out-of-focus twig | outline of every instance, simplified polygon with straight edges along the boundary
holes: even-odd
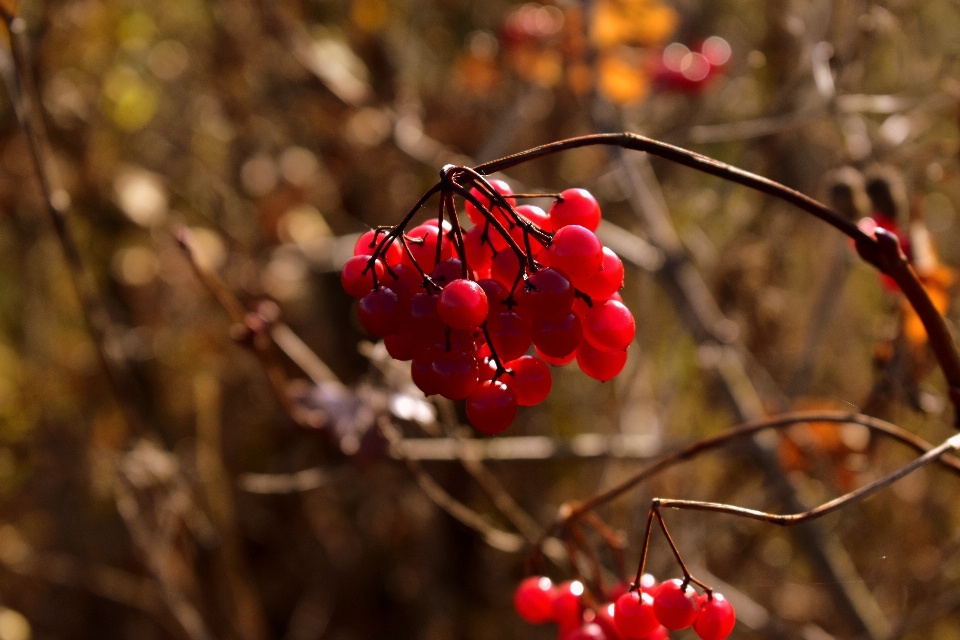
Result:
[[[142,436],[146,435],[146,425],[137,402],[138,395],[129,366],[106,304],[98,291],[94,278],[69,227],[70,207],[70,196],[57,182],[51,170],[51,159],[40,111],[42,102],[33,80],[33,68],[25,21],[1,6],[0,13],[10,35],[10,51],[0,47],[0,73],[5,81],[10,99],[27,142],[31,160],[38,180],[45,210],[61,247],[74,289],[81,305],[84,319],[115,398],[130,429]]]
[[[418,460],[408,458],[404,459],[408,468],[423,491],[439,506],[458,521],[480,533],[489,545],[499,550],[507,552],[518,552],[524,547],[524,540],[518,535],[504,531],[492,525],[482,516],[454,498],[435,481],[423,468]],[[385,415],[378,420],[378,425],[384,436],[392,445],[403,440],[401,433]]]

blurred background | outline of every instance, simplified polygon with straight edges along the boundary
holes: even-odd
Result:
[[[554,370],[554,392],[496,440],[478,440],[463,424],[462,406],[426,400],[361,328],[337,275],[360,231],[399,220],[446,163],[475,164],[553,140],[597,132],[632,131],[711,155],[824,200],[853,220],[869,215],[897,231],[933,298],[956,328],[954,269],[960,260],[960,4],[955,0],[723,0],[574,0],[521,4],[498,0],[22,0],[3,0],[26,27],[0,53],[6,87],[0,108],[0,632],[1,639],[286,640],[552,638],[556,629],[524,625],[510,606],[530,546],[563,503],[596,494],[663,453],[746,420],[797,408],[857,410],[888,419],[934,443],[951,434],[952,411],[916,317],[834,229],[780,202],[638,153],[590,147],[525,164],[502,176],[518,190],[590,189],[604,208],[600,235],[628,264],[623,297],[638,320],[638,334],[623,375],[602,385],[570,366]],[[727,594],[739,612],[734,638],[960,639],[960,514],[955,476],[930,467],[870,499],[797,531],[709,513],[668,513],[670,529],[695,574]],[[855,427],[806,424],[780,435],[735,445],[659,475],[598,512],[626,543],[627,573],[634,570],[648,502],[654,495],[719,501],[779,512],[803,510],[874,479],[908,461],[913,453]],[[33,88],[49,192],[44,196],[17,113],[16,65]],[[680,575],[661,537],[655,537],[648,566],[661,580]],[[49,212],[63,212],[80,260],[67,260]],[[557,581],[573,575],[555,541],[544,570]],[[598,536],[588,537],[612,576],[618,567]]]

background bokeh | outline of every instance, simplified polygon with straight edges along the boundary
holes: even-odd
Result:
[[[295,640],[550,638],[554,628],[527,626],[511,611],[511,592],[524,573],[525,538],[553,520],[561,503],[588,497],[638,469],[648,459],[741,421],[794,408],[862,409],[937,443],[951,433],[952,409],[914,317],[834,229],[777,201],[641,154],[590,147],[516,167],[504,179],[537,192],[581,186],[598,195],[607,222],[600,236],[629,263],[623,296],[639,323],[627,370],[611,383],[594,382],[571,366],[554,370],[554,390],[545,404],[524,410],[484,463],[457,458],[462,406],[426,404],[360,327],[337,274],[360,231],[398,220],[447,163],[475,164],[556,139],[604,131],[633,131],[714,156],[829,202],[835,185],[852,187],[851,217],[870,214],[860,176],[892,186],[898,198],[892,213],[929,288],[956,329],[954,269],[960,261],[960,5],[954,0],[715,0],[565,0],[524,5],[498,0],[23,0],[2,2],[26,22],[27,78],[36,84],[53,193],[109,314],[105,347],[92,338],[48,211],[9,90],[0,109],[0,639]],[[960,518],[956,477],[931,467],[800,532],[708,513],[669,513],[670,529],[695,572],[728,594],[741,613],[736,638],[960,638]],[[848,428],[809,426],[686,462],[599,511],[624,536],[630,572],[652,495],[712,500],[775,511],[822,502],[908,462],[911,452]],[[649,568],[663,579],[679,575],[661,538],[655,538]],[[101,365],[101,347],[124,375],[119,400]],[[385,420],[410,447],[389,446],[376,421]],[[437,488],[470,512],[455,519]],[[4,33],[3,74],[11,87],[9,40]],[[571,577],[561,559],[546,572],[557,580]],[[176,238],[194,251],[197,273]]]

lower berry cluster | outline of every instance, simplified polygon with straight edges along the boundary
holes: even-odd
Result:
[[[670,637],[669,630],[681,630],[692,626],[701,640],[725,640],[735,627],[735,613],[731,604],[720,593],[709,591],[700,595],[684,580],[674,579],[658,584],[651,574],[644,574],[639,584],[628,587],[621,582],[614,590],[608,603],[589,606],[584,601],[584,585],[578,581],[568,581],[556,586],[548,577],[534,576],[524,579],[514,592],[514,608],[521,617],[530,624],[556,623],[559,629],[558,640],[665,640]]]
[[[510,426],[519,407],[541,403],[551,391],[552,377],[548,364],[560,367],[576,359],[583,373],[600,381],[610,380],[623,369],[636,328],[634,318],[617,293],[623,284],[624,268],[617,254],[602,245],[595,233],[602,215],[594,196],[582,189],[570,189],[556,196],[549,213],[533,205],[514,206],[510,200],[516,197],[505,182],[480,180],[468,191],[451,182],[450,191],[441,193],[440,216],[407,231],[400,225],[372,230],[361,236],[340,275],[343,286],[350,295],[359,299],[358,316],[365,330],[383,339],[387,350],[396,360],[411,361],[412,380],[427,395],[437,394],[452,400],[466,400],[467,419],[479,432],[493,435]],[[463,231],[453,203],[454,186],[461,189],[473,227]]]

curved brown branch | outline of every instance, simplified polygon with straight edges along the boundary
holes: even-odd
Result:
[[[949,451],[960,449],[960,433],[953,436],[901,468],[871,483],[812,509],[801,513],[783,515],[773,514],[726,504],[697,501],[654,498],[654,504],[661,508],[684,509],[717,512],[740,516],[782,526],[794,525],[821,517],[839,509],[853,502],[864,499],[920,468],[940,458]]]
[[[785,201],[833,226],[854,240],[859,256],[895,280],[920,318],[927,332],[934,353],[951,389],[950,398],[954,405],[956,426],[960,429],[960,353],[941,314],[937,311],[916,274],[904,257],[893,235],[879,231],[874,238],[861,231],[854,222],[840,215],[822,203],[782,184],[692,151],[635,134],[625,133],[595,134],[554,142],[479,165],[475,169],[478,173],[487,175],[532,160],[563,151],[595,145],[606,145],[644,152],[750,188]]]
[[[774,418],[748,423],[715,436],[700,440],[678,451],[667,455],[615,486],[567,510],[543,535],[550,535],[570,521],[618,497],[645,480],[669,468],[703,453],[719,448],[737,440],[746,438],[767,429],[782,429],[802,422],[822,422],[838,424],[859,424],[877,433],[883,434],[924,454],[933,450],[933,446],[924,440],[888,422],[862,414],[839,412],[819,412],[809,411],[784,414]],[[944,457],[943,452],[933,458],[960,476],[960,460],[952,456]]]

